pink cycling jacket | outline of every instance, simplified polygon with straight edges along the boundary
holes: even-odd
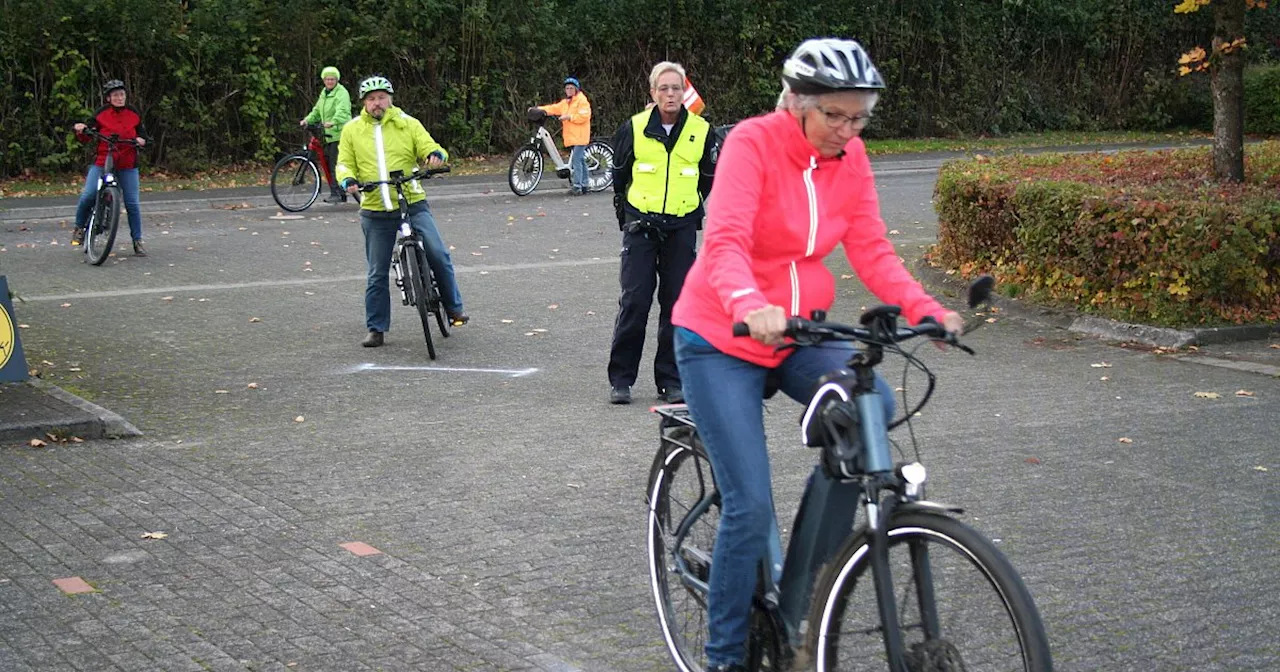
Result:
[[[790,112],[780,111],[740,122],[729,135],[719,158],[714,185],[708,201],[703,246],[687,277],[673,313],[673,323],[698,333],[721,352],[764,366],[777,367],[790,351],[779,352],[753,339],[732,336],[732,323],[743,321],[748,312],[771,304],[783,307],[789,316],[809,317],[813,309],[829,310],[834,300],[835,281],[823,260],[840,242],[857,277],[883,302],[901,306],[907,319],[914,324],[927,315],[941,320],[946,310],[913,279],[887,238],[865,145],[857,136],[847,144],[842,157],[821,159]]]

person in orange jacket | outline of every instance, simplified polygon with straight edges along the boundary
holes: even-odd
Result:
[[[557,116],[562,122],[562,133],[565,146],[570,150],[571,195],[582,195],[588,192],[588,179],[585,156],[585,150],[590,141],[591,133],[591,106],[581,87],[579,80],[573,77],[569,77],[564,80],[564,90],[565,98],[559,102],[537,107],[548,114]]]

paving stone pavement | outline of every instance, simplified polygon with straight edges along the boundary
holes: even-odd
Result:
[[[28,300],[19,306],[29,358],[51,361],[46,378],[134,422],[144,436],[33,448],[17,442],[0,446],[0,670],[672,670],[653,615],[644,563],[643,490],[657,429],[645,409],[656,394],[642,370],[633,407],[608,406],[604,364],[616,303],[617,235],[607,194],[572,200],[547,193],[519,199],[497,192],[481,197],[438,200],[433,209],[453,252],[472,322],[439,344],[440,360],[428,361],[413,314],[397,305],[385,348],[361,349],[363,264],[359,230],[343,208],[314,209],[302,220],[273,220],[274,208],[147,215],[152,256],[88,268],[63,247],[14,247],[14,241],[66,237],[57,219],[0,229],[6,273]],[[971,335],[978,357],[920,351],[939,375],[940,389],[915,426],[936,498],[966,506],[965,519],[996,539],[1023,574],[1044,615],[1059,670],[1267,670],[1280,666],[1273,624],[1280,620],[1278,551],[1280,378],[1181,360],[1149,349],[1122,348],[1036,324],[1002,320]],[[934,237],[929,170],[881,162],[880,197],[899,252],[910,259]],[[780,519],[789,522],[814,455],[794,444],[798,405],[777,399],[767,413]],[[846,280],[836,306],[850,318],[872,299]],[[66,595],[52,581],[80,576],[95,592]],[[342,545],[359,541],[381,552],[360,557]],[[837,278],[850,273],[842,259],[832,258]]]

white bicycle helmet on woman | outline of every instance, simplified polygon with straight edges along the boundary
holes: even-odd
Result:
[[[834,38],[808,39],[798,46],[783,64],[782,80],[791,92],[803,95],[809,94],[814,95],[846,90],[877,90],[885,88],[883,79],[862,46],[854,40]]]

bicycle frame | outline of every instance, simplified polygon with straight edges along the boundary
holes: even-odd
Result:
[[[569,169],[569,164],[560,154],[552,136],[546,128],[544,124],[539,124],[536,133],[529,139],[529,144],[536,146],[541,145],[541,149],[550,157],[554,164],[557,171],[560,171]]]
[[[308,124],[307,129],[310,136],[303,153],[311,157],[320,166],[323,179],[333,188],[332,169],[324,152],[324,127],[319,124]]]

